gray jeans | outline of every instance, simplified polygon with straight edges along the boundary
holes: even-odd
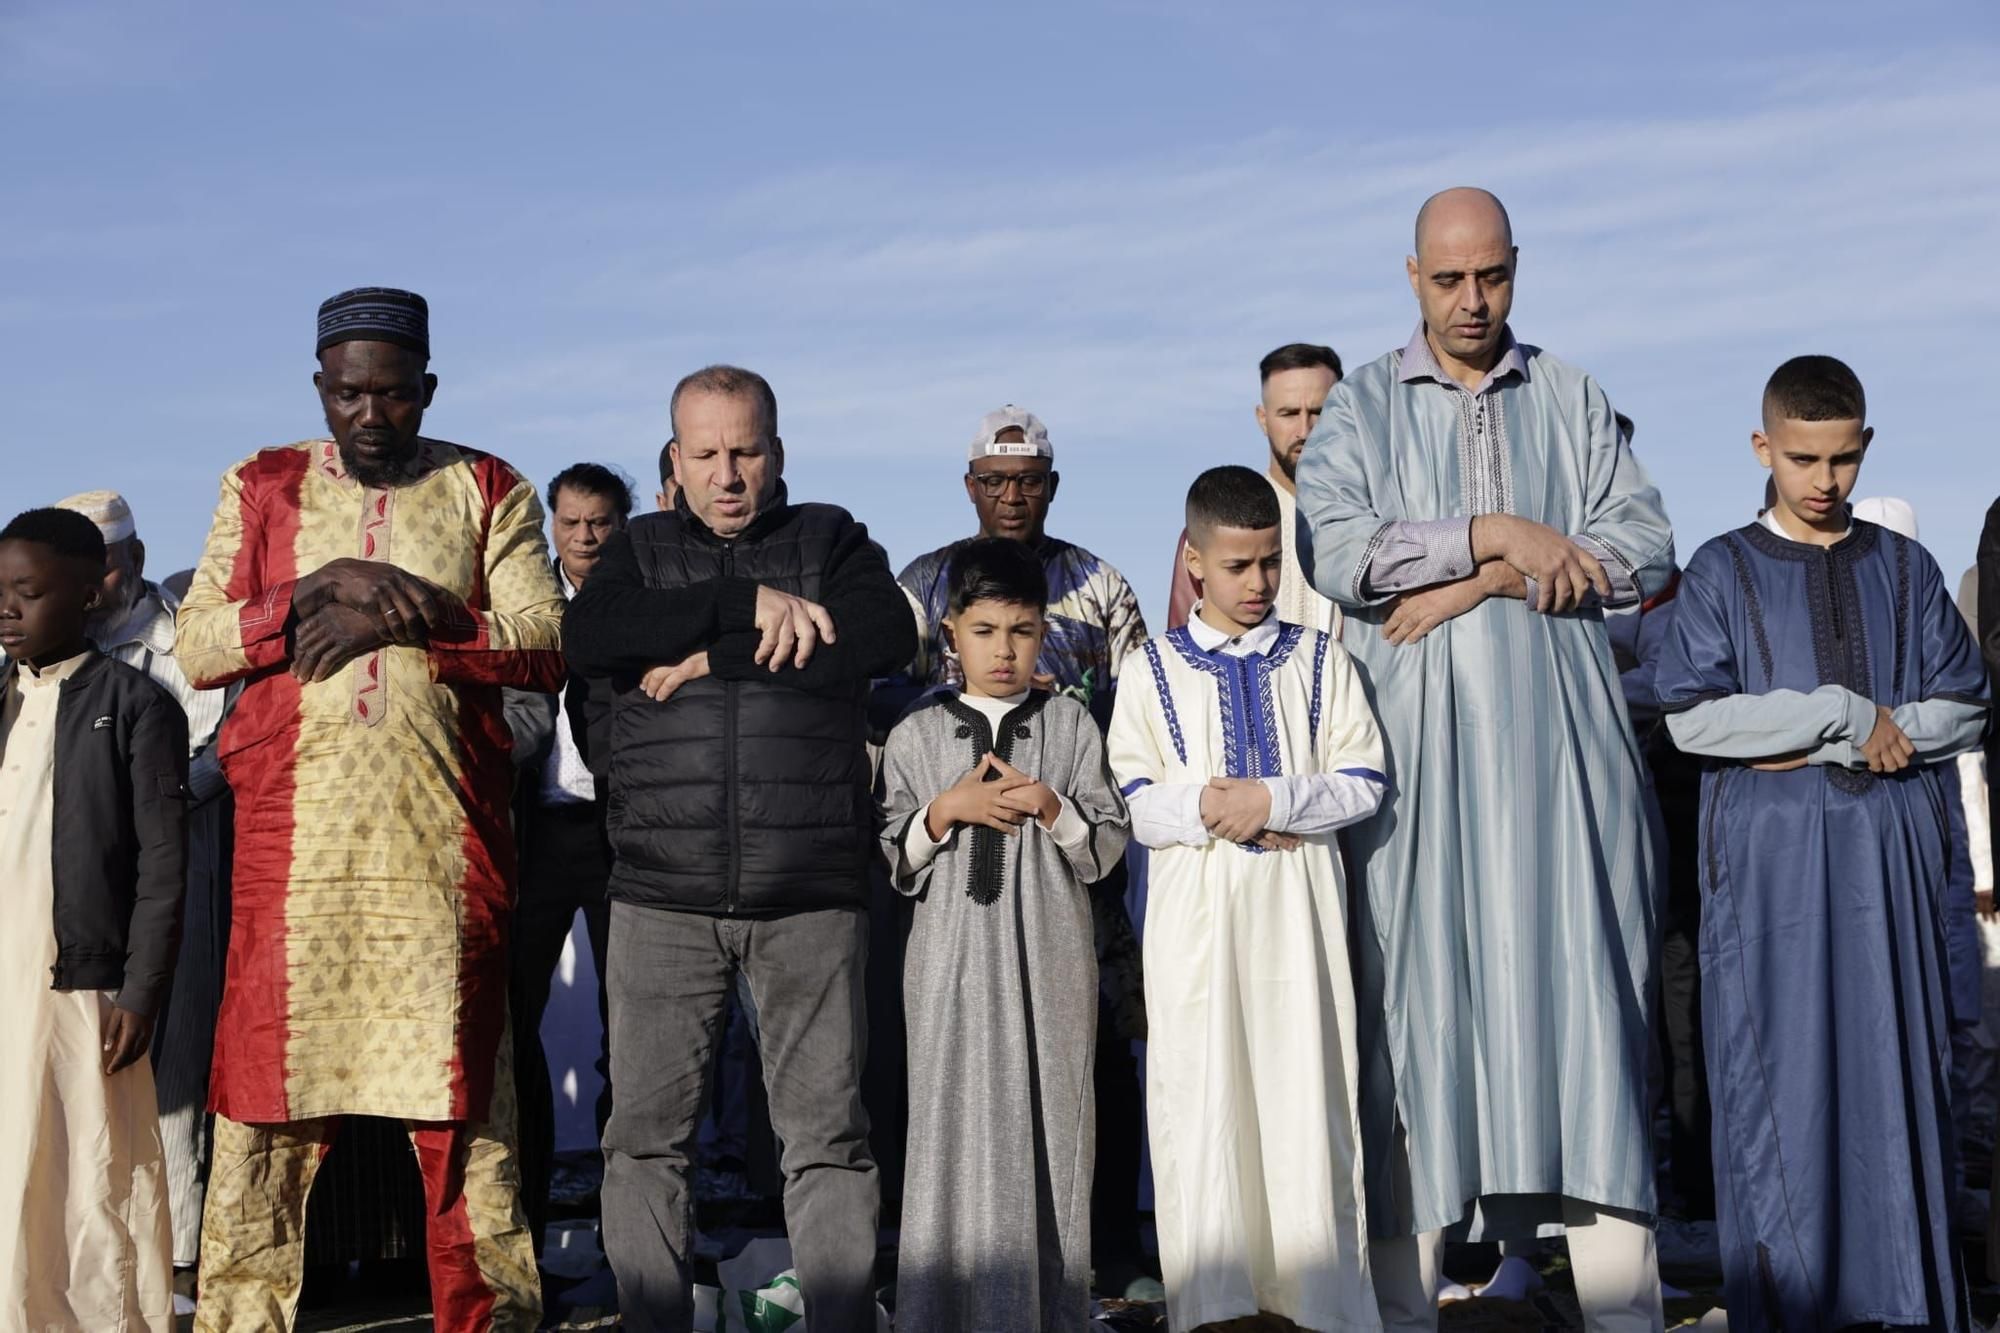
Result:
[[[782,1143],[786,1222],[810,1327],[818,1333],[866,1333],[873,1328],[878,1182],[859,1090],[865,1051],[866,913],[855,908],[762,919],[734,919],[612,903],[607,974],[611,1073],[617,1092],[603,1142],[606,1166],[601,1198],[605,1250],[617,1280],[623,1326],[641,1333],[687,1333],[692,1324],[691,1265],[693,1149],[730,986],[739,969],[748,982],[760,1020],[759,1045],[774,1130]]]

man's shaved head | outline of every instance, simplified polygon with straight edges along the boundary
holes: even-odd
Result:
[[[1493,236],[1497,227],[1497,242],[1505,248],[1513,248],[1511,222],[1504,206],[1495,194],[1477,187],[1455,187],[1433,194],[1420,208],[1415,222],[1414,249],[1419,256],[1424,253],[1428,236],[1433,232],[1441,235],[1447,231],[1476,230]]]
[[[1423,202],[1415,227],[1416,254],[1406,260],[1406,272],[1422,312],[1427,339],[1442,370],[1467,388],[1475,388],[1497,362],[1507,335],[1517,257],[1507,212],[1496,196],[1481,188],[1461,187],[1441,191]]]

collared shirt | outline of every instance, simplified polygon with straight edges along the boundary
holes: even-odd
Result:
[[[1470,577],[1476,570],[1470,534],[1473,515],[1514,512],[1505,396],[1497,391],[1503,384],[1526,376],[1527,361],[1510,328],[1503,330],[1500,356],[1474,389],[1468,389],[1441,369],[1421,322],[1398,359],[1398,383],[1433,382],[1458,398],[1462,516],[1421,521],[1395,520],[1384,525],[1367,572],[1366,588],[1373,596],[1413,590]],[[1606,606],[1632,605],[1641,600],[1636,579],[1617,554],[1589,534],[1574,534],[1570,539],[1600,561],[1613,590]],[[1532,607],[1537,597],[1531,581],[1526,602]]]
[[[1269,830],[1307,836],[1329,833],[1372,813],[1381,802],[1381,782],[1349,774],[1316,772],[1261,778],[1271,794],[1271,807],[1266,826]],[[1206,786],[1197,783],[1149,784],[1128,796],[1135,838],[1150,848],[1177,844],[1201,846],[1214,839],[1201,817],[1200,800]],[[1276,644],[1281,631],[1281,619],[1271,611],[1255,626],[1234,637],[1203,620],[1198,602],[1187,622],[1188,632],[1202,652],[1237,658],[1265,654]]]
[[[580,804],[596,799],[595,781],[576,744],[568,716],[566,691],[556,694],[558,704],[553,741],[543,767],[538,799],[544,807]],[[557,577],[566,600],[574,600],[577,590],[558,560],[556,564]]]
[[[141,594],[116,626],[90,637],[104,655],[139,670],[169,692],[181,706],[187,719],[190,763],[189,789],[198,802],[220,793],[225,785],[212,744],[226,714],[231,692],[225,688],[198,690],[189,684],[175,656],[175,601],[154,583],[145,582]]]
[[[1799,543],[1799,539],[1795,537],[1782,526],[1776,516],[1775,507],[1762,512],[1759,517],[1760,524],[1779,537],[1791,542]],[[1840,535],[1840,539],[1844,539],[1852,530],[1852,509],[1850,505],[1847,510],[1849,522]]]

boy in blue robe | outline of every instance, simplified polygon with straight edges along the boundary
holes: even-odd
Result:
[[[1834,1329],[1857,1324],[1968,1328],[1968,1311],[1953,1235],[1948,976],[1942,906],[1951,848],[1941,764],[1981,741],[1989,698],[1981,659],[1931,558],[1917,542],[1852,516],[1847,505],[1870,440],[1862,386],[1844,363],[1811,355],[1783,364],[1767,384],[1754,450],[1774,478],[1778,501],[1759,522],[1709,541],[1688,564],[1655,683],[1677,745],[1705,758],[1701,831],[1703,1005],[1727,1308],[1732,1329]]]

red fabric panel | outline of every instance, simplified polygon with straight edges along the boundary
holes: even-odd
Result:
[[[412,1124],[412,1136],[424,1185],[427,1219],[427,1255],[435,1329],[440,1333],[485,1333],[491,1327],[496,1301],[477,1264],[475,1235],[468,1216],[458,1141],[463,1126],[452,1123]]]
[[[466,1119],[483,1122],[489,1118],[496,1059],[506,1011],[506,934],[515,898],[517,856],[511,821],[512,757],[500,690],[489,687],[459,690],[459,759],[466,819],[461,836],[465,870],[459,891],[463,897],[459,1020],[460,1034],[450,1072],[452,1108]]]
[[[251,680],[224,728],[220,757],[236,799],[231,938],[213,1056],[208,1109],[241,1123],[287,1122],[289,983],[284,942],[296,812],[295,765],[300,684],[286,672],[272,672]],[[244,467],[243,543],[231,572],[229,594],[234,600],[296,579],[299,496],[308,455],[295,451],[265,451]]]
[[[526,649],[461,653],[435,647],[431,654],[434,678],[440,683],[456,685],[503,685],[544,693],[559,693],[567,682],[567,665],[561,651],[542,649]]]

